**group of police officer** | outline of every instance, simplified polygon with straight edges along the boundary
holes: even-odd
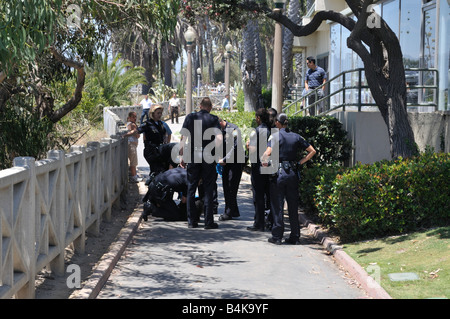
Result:
[[[204,229],[217,229],[218,225],[214,220],[214,204],[217,200],[217,167],[221,170],[225,202],[225,210],[218,220],[225,221],[240,216],[237,200],[237,195],[245,160],[244,152],[239,129],[237,126],[211,114],[212,104],[210,99],[206,97],[201,102],[199,111],[187,115],[182,127],[180,143],[164,144],[164,128],[157,114],[153,116],[138,129],[144,134],[145,157],[150,166],[151,172],[148,184],[148,191],[144,199],[145,205],[143,217],[146,221],[149,214],[169,220],[187,220],[189,229],[199,227],[200,214],[204,213]],[[251,134],[246,146],[251,165],[251,179],[255,211],[254,224],[246,229],[253,231],[263,231],[271,229],[272,235],[268,241],[274,244],[281,244],[284,232],[283,211],[284,201],[287,201],[291,235],[284,242],[290,244],[299,244],[300,232],[298,216],[298,187],[299,177],[298,168],[313,157],[317,151],[299,135],[289,130],[287,116],[283,113],[277,115],[274,109],[261,108],[256,111],[255,118],[258,126]],[[179,192],[180,204],[175,204],[172,197],[175,192]],[[298,155],[304,150],[308,153],[298,161]],[[222,150],[216,161],[215,150]],[[266,218],[265,212],[267,208],[271,211]],[[196,198],[197,189],[202,196]]]

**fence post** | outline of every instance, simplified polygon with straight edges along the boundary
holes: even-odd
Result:
[[[101,203],[102,199],[100,199],[100,191],[101,183],[100,172],[102,163],[100,161],[100,142],[88,142],[87,147],[95,148],[95,166],[91,168],[94,171],[90,173],[95,176],[90,180],[93,180],[91,187],[94,195],[93,197],[95,200],[94,204],[95,210],[94,218],[95,220],[92,225],[86,230],[95,236],[98,236],[100,233],[100,227],[101,215],[100,211]]]
[[[345,112],[346,106],[345,107],[346,101],[346,73],[344,73],[342,74],[343,78],[343,104],[342,102],[343,108],[343,112]]]
[[[61,150],[50,150],[47,154],[47,158],[56,160],[59,164],[59,174],[55,188],[55,200],[56,210],[57,214],[53,217],[57,219],[53,221],[55,226],[59,244],[59,253],[57,257],[50,262],[51,271],[60,276],[64,274],[65,248],[65,235],[66,209],[65,200],[66,196],[65,187],[66,172],[65,159],[65,152]]]
[[[358,100],[358,112],[361,112],[362,102],[362,91],[361,93],[362,87],[362,69],[359,69],[358,72],[359,81],[358,82],[358,93],[359,91]]]
[[[113,184],[113,180],[111,174],[107,172],[112,172],[112,138],[102,138],[101,140],[104,145],[107,145],[108,149],[105,155],[105,163],[103,163],[105,169],[104,180],[104,186],[103,184],[104,189],[107,200],[106,219],[107,221],[111,221],[112,210]]]
[[[28,185],[22,185],[22,189],[17,191],[23,194],[18,194],[14,193],[14,198],[13,200],[15,204],[20,204],[16,213],[16,219],[20,222],[14,227],[24,226],[13,236],[20,236],[20,238],[15,238],[16,243],[21,247],[12,247],[20,252],[23,265],[14,265],[14,271],[17,267],[21,268],[24,267],[26,269],[19,269],[27,275],[27,283],[16,292],[19,299],[33,299],[35,295],[36,256],[35,251],[36,231],[35,227],[36,219],[36,203],[35,199],[36,185],[36,180],[35,159],[32,157],[18,157],[13,160],[14,167],[23,167],[29,170]],[[12,279],[14,280],[14,274]]]
[[[86,146],[71,146],[71,152],[77,152],[81,153],[81,163],[80,171],[81,169],[80,179],[79,183],[81,184],[79,197],[79,200],[81,204],[82,218],[82,232],[80,236],[74,240],[74,243],[73,243],[75,251],[80,254],[85,254],[86,229],[86,219],[89,212],[89,208],[87,202],[87,178],[86,173],[87,175],[86,162]]]

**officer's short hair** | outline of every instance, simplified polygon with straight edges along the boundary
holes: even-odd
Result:
[[[269,126],[270,124],[269,118],[269,114],[267,110],[268,109],[262,108],[258,108],[255,113],[255,117],[260,117],[261,122]]]
[[[212,107],[212,103],[209,97],[204,97],[206,98],[203,98],[200,104],[200,106],[205,107]]]

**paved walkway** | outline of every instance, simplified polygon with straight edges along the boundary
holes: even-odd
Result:
[[[199,228],[189,229],[186,222],[166,222],[158,218],[149,218],[148,222],[141,221],[138,229],[97,297],[100,299],[111,298],[214,299],[297,299],[301,298],[328,299],[342,299],[367,298],[366,293],[355,285],[354,281],[346,275],[326,252],[322,245],[309,234],[307,228],[302,228],[302,245],[295,246],[289,245],[276,246],[267,242],[270,232],[249,232],[246,227],[252,225],[254,213],[249,175],[243,175],[238,196],[241,218],[230,221],[218,221],[218,215],[214,216],[219,225],[219,229],[211,230],[204,230],[201,222]],[[223,212],[224,203],[220,175],[218,179],[219,201],[219,214]],[[176,138],[184,118],[180,118],[180,125],[170,125]],[[140,182],[141,194],[145,193],[145,186]],[[139,159],[140,166],[145,163],[145,159]]]

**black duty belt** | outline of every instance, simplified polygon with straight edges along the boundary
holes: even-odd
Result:
[[[279,169],[284,168],[282,169],[288,170],[292,168],[293,169],[297,169],[299,165],[298,164],[297,162],[293,161],[281,161],[279,164]]]

